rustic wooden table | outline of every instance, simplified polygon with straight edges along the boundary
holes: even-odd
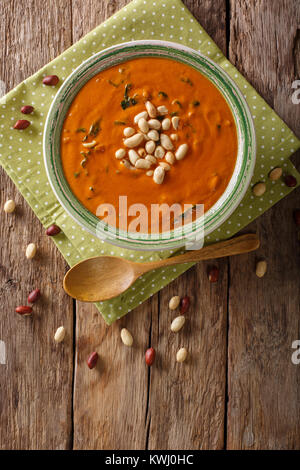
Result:
[[[212,286],[208,283],[206,273],[207,263],[200,263],[147,302],[111,327],[106,326],[94,306],[74,302],[63,293],[62,279],[68,267],[51,241],[45,235],[41,225],[3,171],[1,175],[1,204],[10,196],[18,202],[18,217],[1,216],[1,293],[0,338],[6,342],[8,364],[0,366],[0,449],[300,449],[300,367],[291,362],[292,342],[300,337],[299,243],[291,213],[299,203],[299,188],[248,227],[261,236],[262,244],[258,253],[217,261],[221,271],[220,281]],[[185,0],[186,4],[229,58],[299,136],[300,106],[291,103],[292,83],[300,75],[300,10],[298,0]],[[10,89],[52,59],[125,4],[127,0],[52,0],[50,8],[48,0],[1,0],[0,5],[0,77]],[[180,336],[170,334],[169,326],[172,315],[167,307],[169,298],[175,294],[192,296],[188,325]],[[14,314],[15,306],[22,303],[28,292],[37,285],[43,292],[43,300],[37,305],[34,319],[24,321]],[[132,331],[136,340],[134,349],[121,348],[119,332],[124,325]],[[188,363],[178,368],[173,354],[182,343],[193,353]],[[85,361],[89,353],[96,348],[101,354],[100,372],[88,370]],[[268,259],[268,274],[260,281],[254,274],[255,261],[260,255]],[[22,254],[27,243],[34,240],[39,244],[39,257],[28,263]],[[156,365],[150,370],[144,365],[144,350],[149,344],[158,350]],[[66,342],[58,346],[53,342],[53,333],[63,323],[68,331]]]

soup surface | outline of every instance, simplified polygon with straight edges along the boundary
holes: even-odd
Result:
[[[129,61],[101,72],[90,80],[78,93],[70,107],[64,123],[61,139],[61,155],[64,173],[72,192],[87,209],[98,216],[97,209],[100,204],[112,204],[119,211],[119,196],[127,196],[127,207],[142,202],[149,210],[151,204],[204,204],[204,212],[215,204],[227,187],[235,166],[237,154],[237,136],[233,116],[224,98],[212,83],[196,70],[184,64],[164,58],[142,58]],[[146,110],[145,104],[149,101],[159,110],[165,110],[154,117],[161,125],[165,119],[179,118],[177,129],[171,124],[169,129],[158,129],[159,141],[155,141],[155,148],[162,146],[162,133],[168,136],[173,147],[170,151],[174,155],[166,157],[167,149],[163,149],[164,156],[156,158],[156,163],[147,168],[135,168],[127,155],[132,148],[125,145],[124,128],[132,127],[135,134],[141,132],[133,117]],[[152,173],[158,165],[173,161],[164,173],[162,182],[157,184]],[[132,149],[144,160],[148,152],[143,150],[150,138],[146,136],[140,144]],[[187,144],[185,158],[177,159],[177,150],[183,144]],[[116,152],[121,149],[125,150],[120,152],[116,159]],[[146,122],[151,118],[147,115]],[[120,225],[117,218],[116,225]]]

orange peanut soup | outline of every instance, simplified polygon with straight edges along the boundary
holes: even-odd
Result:
[[[95,214],[100,204],[112,204],[118,212],[119,204],[119,196],[127,196],[127,206],[142,202],[150,211],[150,204],[204,204],[204,212],[212,207],[224,192],[230,180],[235,166],[237,154],[237,136],[233,116],[224,98],[212,83],[195,69],[172,60],[160,58],[142,58],[129,61],[119,66],[115,66],[100,73],[91,79],[80,91],[72,103],[65,120],[61,140],[61,156],[65,176],[73,193],[88,210]],[[145,110],[145,104],[149,100],[155,107],[166,106],[169,114],[157,118],[161,121],[166,118],[179,117],[179,125],[176,131],[171,124],[170,130],[160,131],[172,138],[174,156],[180,144],[188,144],[188,150],[183,159],[174,161],[170,170],[165,172],[162,184],[156,184],[151,173],[160,162],[166,162],[165,158],[157,158],[157,164],[152,165],[150,169],[134,169],[128,159],[128,149],[124,144],[124,128],[131,127],[139,132],[138,124],[134,122],[134,117]],[[115,154],[118,149],[124,149],[126,153],[124,159],[118,159]],[[140,149],[145,148],[146,140],[134,149],[143,153]],[[92,143],[90,148],[83,144]]]

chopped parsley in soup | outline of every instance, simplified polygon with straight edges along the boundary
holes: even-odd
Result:
[[[95,214],[100,204],[112,204],[118,212],[120,196],[127,196],[127,206],[143,203],[150,210],[151,204],[199,204],[204,204],[204,211],[210,209],[219,199],[227,187],[235,166],[237,154],[237,135],[233,116],[223,96],[209,80],[196,70],[184,64],[165,58],[141,58],[129,61],[101,72],[84,85],[73,101],[64,122],[61,140],[61,155],[64,173],[72,192],[87,209]]]

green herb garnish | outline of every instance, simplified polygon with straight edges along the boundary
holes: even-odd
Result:
[[[221,124],[217,124],[217,129],[220,130],[221,128]]]
[[[91,126],[89,130],[89,135],[96,137],[99,133],[101,129],[100,124],[101,119],[98,119],[100,120],[94,122]]]
[[[170,114],[172,117],[177,116],[178,116],[178,112],[174,111],[175,112],[171,112]]]
[[[87,162],[87,160],[85,157],[80,163],[81,167],[84,168]]]
[[[180,80],[185,83],[190,84],[188,85],[193,86],[193,82],[187,77],[188,78],[183,77],[182,76]]]
[[[121,84],[117,84],[113,82],[113,81],[109,79],[108,82],[108,83],[116,88]]]
[[[77,130],[76,128],[76,133],[86,133],[86,129],[84,128],[78,128]]]
[[[88,139],[88,135],[85,135],[85,136],[82,141],[83,142],[84,142]]]
[[[194,107],[198,107],[200,104],[201,103],[197,100],[194,100],[196,101],[192,101],[194,102],[192,103]]]
[[[166,118],[165,117],[164,115],[159,115],[158,117],[157,115],[155,119],[161,121],[162,121]]]
[[[74,172],[74,177],[77,178],[79,177],[80,173],[81,172]]]
[[[132,85],[130,84],[126,84],[125,87],[124,95],[124,99],[121,102],[121,106],[124,110],[131,106],[133,106],[138,103],[137,102],[135,98],[131,98],[128,94],[132,87]]]
[[[159,91],[158,94],[158,96],[161,96],[166,99],[167,97],[168,99],[168,95],[163,91]]]
[[[126,125],[126,122],[122,121],[119,121],[118,120],[114,121],[115,126],[116,125],[120,125],[121,126]]]
[[[176,99],[172,102],[172,104],[176,104],[180,107],[178,108],[182,108],[182,106],[181,102],[177,99]]]

